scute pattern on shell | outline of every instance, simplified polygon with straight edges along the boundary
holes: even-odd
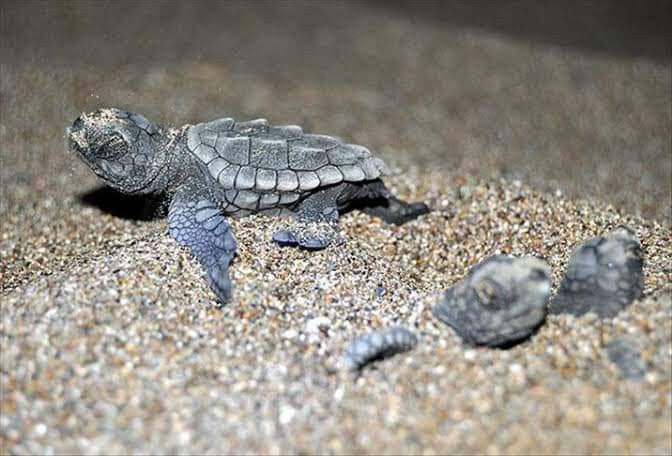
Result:
[[[376,179],[389,173],[389,169],[381,159],[372,156],[370,151],[362,146],[344,143],[337,138],[314,134],[306,134],[297,126],[270,126],[264,118],[245,122],[236,122],[229,117],[191,126],[187,133],[187,147],[203,164],[213,178],[223,187],[264,192],[310,191],[320,187],[346,182],[357,182]]]
[[[582,243],[572,255],[558,293],[549,306],[552,314],[566,313],[581,315],[591,311],[602,317],[612,317],[643,295],[643,255],[640,243],[633,232],[625,226],[621,226],[606,235],[590,239]]]
[[[410,350],[417,345],[418,340],[415,334],[406,328],[400,327],[391,328],[372,332],[356,338],[348,347],[345,354],[344,359],[345,366],[350,370],[359,370],[371,362]]]

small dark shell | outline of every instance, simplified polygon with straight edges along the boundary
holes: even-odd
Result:
[[[352,342],[347,349],[344,358],[345,364],[347,368],[354,371],[361,369],[366,365],[371,362],[392,356],[410,350],[416,346],[418,341],[416,335],[406,328],[400,327],[391,328],[372,332],[359,337]]]
[[[442,301],[433,308],[433,314],[457,333],[465,343],[473,345],[484,345],[494,347],[507,347],[528,337],[543,321],[546,315],[546,306],[550,291],[550,267],[543,261],[534,257],[516,258],[498,255],[488,258],[472,268],[465,279],[447,291]]]
[[[556,314],[563,313],[582,315],[588,312],[594,312],[601,317],[612,317],[642,295],[643,283],[643,257],[641,247],[633,232],[625,227],[620,227],[604,236],[597,237],[584,242],[576,249],[569,262],[566,273],[557,295],[550,304],[550,313]]]

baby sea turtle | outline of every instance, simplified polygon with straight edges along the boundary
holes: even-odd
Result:
[[[280,245],[299,246],[306,249],[323,249],[332,241],[340,212],[352,206],[357,206],[389,223],[400,224],[429,212],[425,203],[405,203],[392,195],[380,179],[389,173],[387,166],[365,147],[345,143],[334,137],[304,133],[299,126],[271,126],[264,118],[240,123],[228,118],[172,129],[151,122],[143,116],[118,109],[110,108],[80,115],[67,130],[69,145],[91,169],[111,187],[126,194],[164,195],[169,201],[168,219],[170,234],[181,244],[188,247],[204,268],[211,287],[221,302],[227,302],[232,289],[227,269],[236,249],[236,241],[224,216],[241,216],[253,213],[290,217],[293,221],[288,229],[278,231],[272,237]]]
[[[594,312],[602,318],[612,317],[643,295],[643,254],[640,243],[632,230],[624,226],[620,226],[603,236],[596,237],[583,242],[575,251],[569,261],[567,271],[556,296],[550,303],[550,313],[554,314],[567,313],[579,316],[589,312]]]
[[[496,255],[486,259],[472,268],[465,279],[448,290],[442,300],[433,309],[434,315],[444,323],[448,325],[468,344],[495,347],[508,347],[528,337],[544,321],[547,312],[546,308],[551,289],[551,269],[545,261],[534,257],[517,258],[501,255]]]

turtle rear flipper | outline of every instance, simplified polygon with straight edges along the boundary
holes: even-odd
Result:
[[[294,218],[287,227],[274,233],[273,240],[281,246],[298,246],[307,250],[320,250],[329,246],[337,236],[338,230],[338,220],[339,214],[337,206],[337,200],[343,191],[343,187],[348,184],[341,184],[333,187],[329,187],[311,194],[297,204],[293,210]]]
[[[401,225],[430,212],[429,207],[425,204],[420,202],[410,203],[403,201],[391,195],[387,197],[371,201],[370,205],[364,206],[361,209],[368,214],[380,218],[387,223]]]
[[[412,203],[406,202],[394,196],[380,179],[378,179],[360,184],[354,184],[349,187],[346,200],[346,207],[349,209],[358,209],[370,215],[381,219],[387,223],[401,225],[430,212],[429,208],[426,204],[419,202]]]
[[[198,259],[206,273],[209,285],[221,303],[227,303],[231,296],[232,286],[228,272],[229,265],[235,254],[236,243],[229,225],[218,208],[207,196],[203,196],[186,185],[178,190],[171,203],[168,217],[170,234],[182,245],[190,248],[192,254]]]

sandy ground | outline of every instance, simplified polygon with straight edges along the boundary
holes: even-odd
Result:
[[[619,46],[617,33],[595,27],[601,46],[502,29],[383,6],[373,3],[342,6],[324,4],[200,7],[194,10],[168,3],[158,10],[122,5],[2,4],[2,63],[0,75],[0,212],[1,344],[2,348],[0,437],[3,452],[317,452],[669,453],[672,448],[672,367],[670,183],[672,165],[669,56],[642,45]],[[238,118],[266,117],[273,122],[303,124],[307,131],[331,133],[371,147],[400,173],[389,182],[404,198],[427,200],[435,212],[403,227],[391,227],[358,212],[344,216],[342,226],[347,243],[315,254],[277,248],[268,240],[277,222],[256,216],[232,222],[241,249],[231,271],[236,286],[234,302],[217,309],[197,264],[168,237],[164,220],[138,220],[137,203],[102,191],[89,171],[65,152],[62,129],[81,111],[108,105],[137,110],[156,120],[176,124],[232,115]],[[623,222],[636,230],[646,254],[646,297],[613,319],[551,317],[533,338],[509,350],[470,349],[428,311],[440,292],[464,276],[468,268],[493,253],[542,255],[552,264],[557,287],[572,247]],[[340,368],[339,359],[351,338],[368,330],[394,324],[408,325],[421,336],[416,350],[378,364],[357,378]],[[626,333],[639,343],[648,373],[639,381],[624,380],[605,354],[604,345]],[[312,321],[322,316],[329,322],[316,332]]]

